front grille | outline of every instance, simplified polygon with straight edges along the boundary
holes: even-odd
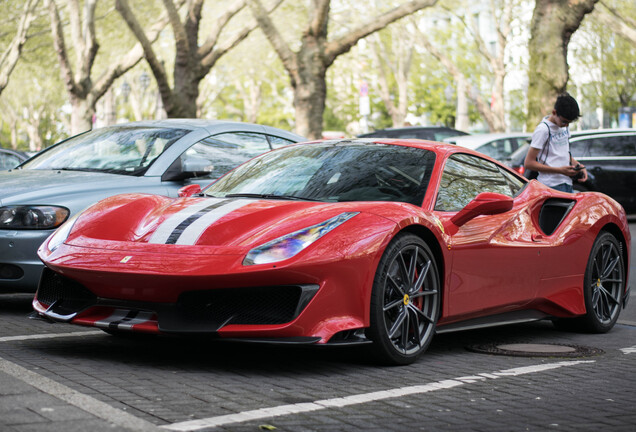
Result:
[[[50,306],[54,304],[61,306],[68,310],[75,311],[79,311],[96,302],[96,296],[77,282],[53,272],[51,269],[44,268],[36,296],[37,300],[46,305]]]
[[[290,321],[294,318],[302,292],[301,286],[274,286],[272,287],[256,287],[233,289],[223,289],[185,293],[180,296],[177,305],[178,310],[187,314],[189,318],[198,321],[207,321],[211,320],[220,324],[282,324]]]

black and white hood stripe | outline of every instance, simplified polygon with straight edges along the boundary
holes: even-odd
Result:
[[[215,222],[230,213],[238,209],[256,201],[249,199],[225,199],[211,198],[199,201],[187,207],[172,215],[160,224],[149,240],[149,243],[160,244],[194,245],[202,234]]]

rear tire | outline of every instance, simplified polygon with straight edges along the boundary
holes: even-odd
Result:
[[[612,234],[602,230],[593,245],[585,272],[583,289],[586,309],[586,314],[581,317],[570,319],[563,319],[555,320],[555,325],[559,328],[578,331],[596,333],[605,333],[612,329],[618,319],[621,308],[621,302],[625,284],[625,266],[620,244]]]
[[[426,243],[420,238],[412,234],[404,233],[397,235],[391,242],[384,253],[376,271],[371,299],[369,338],[373,340],[373,349],[376,356],[383,364],[403,365],[412,363],[426,350],[432,340],[439,315],[441,300],[440,284],[437,264],[434,255]]]

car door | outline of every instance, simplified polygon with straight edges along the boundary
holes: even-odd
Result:
[[[581,138],[588,143],[586,153],[576,158],[586,166],[590,177],[589,183],[592,189],[607,194],[621,203],[628,213],[636,213],[636,134],[623,134],[617,135]]]
[[[469,318],[509,311],[529,302],[535,297],[541,272],[541,246],[533,236],[541,235],[534,227],[525,196],[514,200],[513,209],[502,214],[478,216],[459,228],[451,237],[449,247],[452,254],[452,273],[444,312],[448,319]],[[445,223],[481,192],[495,192],[513,197],[522,189],[524,183],[514,176],[490,161],[468,154],[453,154],[446,162],[441,179],[435,207],[436,215]]]

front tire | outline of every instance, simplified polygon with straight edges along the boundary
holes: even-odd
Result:
[[[381,362],[396,365],[403,365],[412,363],[426,350],[432,340],[439,315],[441,297],[438,267],[431,249],[421,238],[409,233],[400,233],[392,240],[383,255],[376,271],[371,298],[370,323],[368,335],[373,341],[373,348],[377,357]]]
[[[601,231],[593,245],[585,272],[583,289],[586,309],[586,314],[581,317],[573,319],[562,319],[555,322],[558,327],[579,331],[595,333],[605,333],[612,329],[620,314],[622,296],[625,284],[625,265],[620,245],[616,238],[609,232]]]

